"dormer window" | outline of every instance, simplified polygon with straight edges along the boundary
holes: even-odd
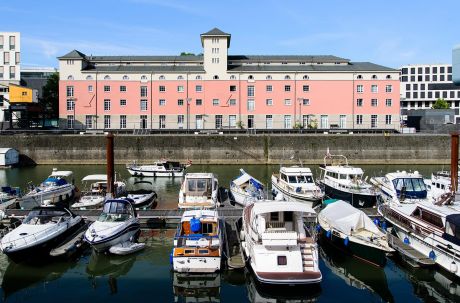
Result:
[[[357,79],[363,79],[362,75],[357,75]]]
[[[309,76],[308,75],[304,75],[303,78],[303,80],[308,80],[309,78]]]
[[[248,80],[253,80],[254,79],[252,75],[249,75],[248,78]]]
[[[272,76],[271,75],[267,75],[266,78],[266,80],[272,80]]]
[[[392,79],[391,75],[387,75],[386,78],[387,79]]]
[[[67,78],[67,80],[74,80],[74,77],[71,75],[70,74]]]
[[[199,75],[197,75],[195,79],[197,80],[201,80],[203,78]]]
[[[141,77],[141,81],[147,81],[147,76],[143,75]]]
[[[180,74],[177,78],[177,80],[183,80],[183,76],[181,75]]]
[[[90,75],[89,74],[86,78],[86,80],[93,80],[93,77]]]
[[[283,78],[286,80],[290,80],[292,78],[288,75],[287,75]]]
[[[219,78],[219,76],[218,75],[214,75],[213,78],[214,80],[218,80]]]
[[[111,80],[111,77],[109,75],[105,75],[107,76],[104,76],[104,80]]]
[[[123,80],[129,80],[129,77],[126,75],[124,75],[123,78]]]
[[[164,75],[160,75],[162,76],[159,76],[159,80],[165,80],[165,76]]]
[[[377,77],[376,75],[372,75],[372,77],[370,77],[374,80],[378,78]]]
[[[235,75],[231,75],[230,78],[230,80],[236,80],[236,76]]]

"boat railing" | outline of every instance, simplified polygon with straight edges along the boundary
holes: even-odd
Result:
[[[365,190],[366,190],[373,194],[376,192],[374,188],[370,186],[363,186],[355,182],[350,183],[350,186],[347,186],[335,181],[328,179],[324,179],[324,183],[329,185],[335,188],[344,188],[353,193],[362,193],[364,189]]]
[[[2,245],[2,250],[16,247],[17,246],[22,242],[24,245],[28,245],[32,241],[36,241],[39,236],[47,234],[50,230],[54,229],[55,225],[56,224],[52,224],[51,226],[43,230],[39,231],[35,233],[26,235],[18,239],[13,240],[4,242],[0,245]],[[61,219],[60,219],[57,224],[59,224],[60,221],[61,223]]]
[[[277,228],[285,228],[285,222],[271,221],[267,221],[265,225],[266,225],[266,229]]]

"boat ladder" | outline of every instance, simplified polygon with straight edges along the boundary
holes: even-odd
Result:
[[[314,264],[313,253],[312,248],[312,244],[310,243],[301,242],[300,247],[303,269],[304,272],[309,271],[315,271]]]

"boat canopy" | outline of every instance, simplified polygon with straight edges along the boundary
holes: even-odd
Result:
[[[446,226],[445,233],[442,237],[458,245],[460,245],[460,214],[456,213],[458,214],[454,214],[448,215],[446,217]]]
[[[353,231],[357,231],[361,229],[367,230],[379,236],[383,236],[384,235],[373,222],[364,212],[360,210],[355,208],[345,201],[340,200],[330,204],[324,209],[318,215],[320,219],[325,221],[333,228],[342,232],[347,235],[351,235]]]
[[[59,171],[55,170],[57,171],[53,171],[51,175],[53,177],[68,177],[73,175],[73,172],[71,171]]]
[[[130,212],[134,212],[135,214],[135,211],[132,206],[132,200],[128,198],[123,198],[125,199],[110,199],[105,202],[103,208],[103,213],[120,214],[129,214]]]
[[[93,174],[95,175],[90,175],[86,176],[81,180],[83,181],[107,181],[107,175],[105,174]]]
[[[57,185],[58,186],[66,185],[67,183],[68,182],[64,179],[53,177],[49,177],[44,181],[45,185],[47,183],[53,183]]]
[[[263,187],[262,183],[258,180],[254,178],[242,170],[241,171],[242,174],[240,176],[233,180],[233,183],[238,186],[240,186],[245,183],[249,183],[255,187],[257,189],[263,189]]]
[[[394,187],[398,196],[401,196],[403,193],[406,197],[413,198],[425,199],[427,196],[427,190],[423,178],[419,178],[405,177],[407,178],[400,177],[392,180]]]
[[[289,211],[293,212],[310,213],[316,213],[311,207],[306,204],[301,202],[289,201],[280,201],[266,200],[262,200],[250,205],[252,206],[251,212],[253,219],[257,215],[265,213],[280,212],[284,212]]]

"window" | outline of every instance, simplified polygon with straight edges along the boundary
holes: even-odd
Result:
[[[222,115],[216,115],[215,118],[215,128],[217,129],[221,129],[222,127]]]
[[[284,105],[290,106],[291,104],[291,99],[285,99],[284,101]]]
[[[141,82],[146,82],[147,80],[147,76],[143,75],[142,77],[141,75]]]
[[[14,79],[16,75],[15,71],[16,69],[16,67],[15,66],[11,66],[9,67],[10,75],[10,79]]]
[[[213,78],[214,80],[218,80],[219,79],[218,75],[214,75]]]
[[[236,104],[236,99],[230,99],[229,102],[230,107],[231,106],[235,106]]]
[[[236,85],[230,85],[230,88],[229,88],[231,92],[237,91],[236,90]]]
[[[391,107],[392,105],[392,99],[386,99],[386,102],[385,103],[387,107]]]
[[[15,54],[15,63],[17,66],[20,62],[20,54],[21,53],[17,52]]]
[[[104,76],[104,80],[111,80],[111,77],[109,75],[105,75],[107,76]]]
[[[165,86],[160,85],[159,88],[159,92],[165,92],[166,91]]]
[[[74,116],[72,115],[68,115],[67,118],[67,128],[72,129],[74,128]]]
[[[287,129],[291,129],[292,127],[291,115],[285,115],[284,118],[284,128]]]
[[[129,77],[126,75],[124,75],[122,79],[125,80],[129,80]]]
[[[385,91],[388,93],[391,93],[392,91],[392,85],[386,85]]]
[[[273,127],[273,119],[272,115],[266,115],[266,128],[268,129],[272,129]]]
[[[148,93],[147,86],[141,86],[140,89],[140,96],[143,97],[147,97]]]
[[[309,76],[308,75],[304,75],[303,78],[303,80],[308,80],[309,78]]]
[[[362,79],[363,78],[362,75],[357,75],[357,79]]]
[[[248,86],[247,89],[247,96],[249,97],[253,97],[254,95],[254,86]]]
[[[120,106],[126,106],[127,104],[127,103],[126,99],[120,99]]]
[[[219,99],[213,99],[212,103],[214,107],[215,106],[219,106]]]
[[[195,90],[197,92],[202,92],[202,85],[196,85]]]
[[[236,115],[230,115],[229,118],[229,127],[231,128],[235,128],[236,126]]]
[[[198,75],[194,78],[197,80],[201,80],[203,78],[199,75]]]
[[[166,116],[164,115],[160,115],[159,118],[159,128],[161,129],[165,129],[166,127]]]
[[[255,78],[251,75],[249,75],[248,78],[248,80],[252,80]]]
[[[235,80],[236,78],[236,76],[235,75],[231,75],[230,78],[230,80]]]
[[[196,129],[203,129],[203,116],[201,115],[196,115]]]
[[[378,91],[378,86],[376,85],[371,85],[371,92],[373,93],[377,93]]]
[[[67,78],[67,80],[74,80],[74,77],[71,75],[70,74]]]
[[[178,86],[177,87],[177,92],[184,92],[184,86],[180,85]]]
[[[178,115],[177,120],[178,127],[179,129],[183,129],[184,123],[184,115]]]
[[[218,64],[219,62],[219,58],[212,58],[212,63]]]
[[[202,104],[202,99],[196,99],[196,104],[197,106],[201,106]]]
[[[273,99],[266,99],[266,105],[269,106],[273,106]]]
[[[377,76],[376,75],[372,75],[371,79],[377,79]]]
[[[272,76],[271,75],[267,75],[266,78],[266,80],[272,80]]]
[[[320,128],[324,129],[329,128],[328,119],[328,115],[321,115],[321,117],[320,124],[321,122]]]
[[[140,115],[140,128],[142,129],[146,129],[147,127],[147,115]]]
[[[392,116],[390,115],[386,115],[385,118],[385,124],[388,125],[392,124]]]
[[[92,85],[88,85],[88,92],[93,92],[93,86]]]
[[[66,107],[67,111],[73,111],[75,108],[75,101],[72,99],[67,99],[67,105]]]
[[[165,80],[165,76],[164,75],[160,75],[159,78],[159,80]]]
[[[303,99],[302,102],[303,105],[306,106],[310,105],[310,100],[308,99]]]
[[[247,110],[250,111],[254,111],[255,107],[255,104],[254,99],[248,99],[247,104]]]
[[[147,111],[148,109],[148,104],[146,99],[141,99],[140,102],[140,110],[143,111]]]
[[[15,36],[10,36],[9,38],[10,50],[15,50]]]
[[[177,78],[177,80],[183,80],[184,79],[182,75],[179,75]]]
[[[111,107],[111,103],[110,99],[104,99],[104,111],[110,111]]]
[[[364,92],[363,85],[357,85],[357,93],[363,93]]]
[[[120,129],[126,129],[126,115],[120,115]]]
[[[159,102],[159,106],[165,106],[166,104],[166,100],[164,99],[160,99]]]
[[[109,115],[104,115],[104,128],[107,129],[111,128],[111,116]]]
[[[371,128],[376,128],[377,126],[377,115],[371,115]]]
[[[288,75],[287,75],[283,78],[286,80],[290,80],[292,78]]]
[[[127,91],[126,86],[122,85],[121,87],[120,85],[120,92],[126,92]]]
[[[254,127],[254,115],[248,115],[248,124],[247,128],[249,129],[253,129]]]
[[[306,128],[309,126],[310,122],[310,116],[308,115],[303,115],[302,118],[302,125],[305,129]]]
[[[386,79],[392,79],[391,75],[386,75]]]
[[[104,87],[104,92],[110,92],[111,89],[110,86],[106,85]]]
[[[339,127],[343,129],[346,128],[346,115],[340,115],[339,122]]]
[[[67,85],[66,90],[67,97],[73,97],[74,95],[74,87],[72,86],[68,86]]]
[[[358,98],[356,101],[356,106],[358,107],[362,107],[363,105],[363,99],[362,98]]]
[[[289,85],[285,85],[284,90],[286,92],[290,92],[291,90],[291,86]]]
[[[357,115],[356,118],[356,124],[358,125],[362,125],[363,123],[363,115]]]
[[[178,99],[178,106],[183,106],[184,104],[184,100],[182,99]]]
[[[85,120],[86,129],[92,129],[93,127],[93,116],[91,115],[86,115]]]
[[[375,107],[378,106],[378,99],[371,99],[371,106]]]
[[[9,64],[10,60],[10,56],[9,52],[4,52],[4,64]]]
[[[309,92],[309,85],[303,85],[303,92]]]
[[[93,80],[93,77],[90,75],[89,74],[86,78],[86,80]]]
[[[272,92],[273,90],[273,89],[272,85],[266,85],[266,92]]]

